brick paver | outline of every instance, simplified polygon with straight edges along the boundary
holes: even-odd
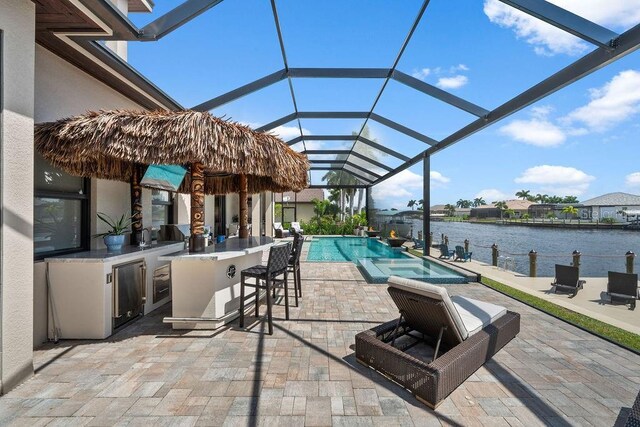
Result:
[[[521,314],[521,333],[433,411],[417,401],[410,393],[354,360],[354,334],[397,316],[385,286],[366,284],[353,264],[306,263],[302,264],[304,294],[299,308],[291,308],[291,321],[284,321],[284,307],[276,307],[274,336],[264,335],[264,324],[248,317],[249,330],[238,329],[237,322],[217,331],[174,331],[161,320],[170,313],[170,307],[163,307],[104,341],[66,341],[44,347],[35,353],[37,375],[0,399],[0,425],[141,425],[228,426],[276,425],[341,426],[447,425],[458,426],[613,425],[625,416],[640,388],[640,356],[634,354],[477,284],[450,285],[449,292],[501,304]]]

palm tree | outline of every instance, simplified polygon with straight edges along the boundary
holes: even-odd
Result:
[[[577,215],[578,213],[578,209],[570,205],[563,208],[561,212],[564,214],[565,214],[565,218],[566,220],[566,216],[569,215],[572,217]]]
[[[574,204],[579,203],[579,201],[577,197],[575,196],[565,196],[563,200],[563,203],[567,203]]]
[[[416,205],[416,200],[413,200],[413,199],[408,202],[407,207],[410,207],[412,211]]]
[[[506,218],[513,218],[511,217],[515,216],[515,211],[513,209],[509,208],[504,210],[504,214],[508,217]]]
[[[554,196],[556,195],[549,197],[547,203],[552,203],[554,204],[563,203],[563,198],[559,196]]]
[[[474,207],[479,207],[477,206],[485,205],[486,203],[486,202],[482,197],[478,197],[474,199],[472,204],[473,204]]]
[[[508,208],[508,206],[506,202],[504,201],[497,201],[499,202],[495,202],[494,206],[500,211],[500,219],[503,219],[503,214]]]
[[[417,201],[418,205],[418,210],[424,210],[424,201],[425,200],[421,199]]]
[[[447,216],[452,217],[455,215],[456,208],[454,205],[450,204],[446,204],[444,207],[445,212]]]
[[[534,196],[535,201],[539,203],[546,203],[546,199],[547,195],[544,195],[539,193]]]
[[[334,185],[339,186],[341,182],[341,176],[340,171],[331,170],[326,173],[321,179],[329,185]],[[338,204],[340,212],[340,221],[344,220],[345,196],[343,189],[339,189],[340,195],[339,203]]]
[[[529,196],[530,198],[530,190],[522,190],[515,193],[515,196],[524,200],[528,199]]]

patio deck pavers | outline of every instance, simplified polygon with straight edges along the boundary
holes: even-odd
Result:
[[[356,333],[396,316],[396,310],[383,285],[367,285],[352,263],[302,263],[304,294],[300,307],[291,309],[291,321],[284,321],[284,306],[275,307],[274,336],[265,335],[265,324],[249,317],[250,330],[240,330],[235,323],[216,331],[173,331],[161,318],[171,313],[169,307],[163,307],[104,341],[62,341],[58,345],[48,344],[35,353],[37,375],[0,399],[0,425],[200,425],[204,426],[291,425],[323,426],[460,425],[534,426],[539,425],[612,425],[624,419],[640,388],[640,357],[592,335],[477,284],[450,285],[450,294],[462,294],[500,304],[522,314],[521,333],[433,411],[417,401],[411,394],[370,369],[356,363],[352,347]]]

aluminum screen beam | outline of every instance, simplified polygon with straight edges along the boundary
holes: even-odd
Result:
[[[342,171],[342,172],[350,174],[364,182],[364,183],[368,185],[372,183],[374,181],[373,180],[360,175],[354,172],[346,170],[342,167],[335,167],[331,166],[321,167],[316,167],[312,166],[309,170],[326,171]]]
[[[320,184],[315,184],[317,185],[309,185],[308,188],[317,189],[357,189],[368,188],[370,187],[366,184],[356,185],[332,185],[328,184],[324,185]]]
[[[346,161],[343,168],[346,172],[354,174],[362,174],[362,176],[366,176],[370,181],[374,181],[380,178],[380,176],[360,166],[354,164],[348,161]]]
[[[315,165],[316,164],[340,165],[342,166],[347,165],[367,174],[377,179],[381,177],[380,175],[373,172],[359,165],[353,163],[346,160],[309,160],[310,163]],[[361,172],[356,172],[359,173]]]
[[[366,119],[367,117],[381,124],[397,131],[417,140],[434,146],[438,141],[437,141],[421,133],[375,113],[363,112],[321,112],[301,112],[290,114],[256,129],[258,131],[265,131],[273,129],[281,125],[289,122],[295,119],[343,119]],[[309,139],[307,135],[302,139]]]
[[[140,31],[140,35],[139,39],[143,41],[153,41],[161,38],[208,10],[222,2],[222,0],[187,0],[167,13],[158,18],[145,26]]]
[[[555,92],[605,66],[640,48],[640,24],[619,35],[614,51],[601,47],[579,59],[558,72],[491,111],[486,117],[478,119],[447,137],[434,146],[417,155],[378,180],[374,184],[378,183],[391,177],[421,161],[425,155],[430,156],[491,125]]]
[[[352,119],[367,118],[367,112],[323,112],[299,112],[298,117],[302,119]]]
[[[472,103],[443,90],[435,86],[429,84],[412,76],[406,74],[397,70],[395,70],[392,76],[392,79],[423,93],[478,117],[482,117],[487,115],[489,111]]]
[[[610,50],[613,48],[613,41],[618,38],[618,34],[593,22],[544,0],[499,0],[502,2],[576,36],[597,46]]]
[[[400,124],[375,113],[371,113],[370,118],[375,121],[413,138],[432,146],[438,143],[438,141]]]
[[[375,166],[388,171],[392,171],[393,169],[385,164],[381,163],[374,159],[368,157],[355,151],[352,151],[351,154],[352,155],[365,161],[366,161]]]
[[[267,124],[262,126],[255,129],[258,132],[263,132],[268,131],[290,122],[296,119],[297,117],[296,113],[293,113],[288,115]]]
[[[196,111],[208,111],[252,93],[277,83],[287,78],[287,73],[285,69],[276,72],[233,90],[191,108]]]
[[[375,79],[387,78],[390,74],[392,70],[385,68],[289,68],[289,76],[293,78],[377,78]]]
[[[386,165],[359,153],[348,150],[307,150],[303,152],[303,154],[312,155],[346,155],[350,154],[379,168],[389,171],[393,170],[392,168]]]
[[[304,154],[311,155],[345,155],[350,153],[350,150],[306,150],[302,153]]]
[[[378,143],[370,140],[360,135],[357,140],[371,147],[404,161],[408,161],[409,157],[405,156]]]

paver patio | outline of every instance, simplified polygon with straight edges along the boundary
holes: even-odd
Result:
[[[592,335],[477,284],[449,286],[450,294],[462,294],[503,305],[522,314],[521,333],[434,411],[419,403],[412,395],[375,372],[355,362],[353,346],[356,333],[396,316],[396,311],[383,285],[367,285],[352,263],[302,263],[304,294],[299,308],[291,308],[292,321],[284,321],[284,306],[277,306],[273,337],[265,334],[264,323],[254,321],[249,330],[240,330],[235,323],[216,331],[175,331],[161,321],[171,311],[167,305],[104,341],[64,341],[35,351],[37,375],[0,399],[0,425],[230,425],[338,425],[342,426],[393,425],[489,425],[493,426],[578,425],[610,426],[624,419],[640,388],[640,357]]]

